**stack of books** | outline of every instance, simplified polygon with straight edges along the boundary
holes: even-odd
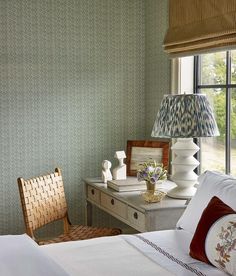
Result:
[[[145,181],[138,182],[137,177],[127,177],[127,179],[123,180],[109,180],[107,183],[107,187],[108,187],[115,190],[119,192],[132,191],[142,190],[146,190],[146,185]]]

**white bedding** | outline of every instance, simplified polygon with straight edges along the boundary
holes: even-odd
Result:
[[[125,235],[106,237],[74,242],[69,242],[39,246],[26,235],[4,236],[0,236],[0,275],[7,276],[66,276],[70,275],[91,276],[151,276],[162,275],[169,276],[173,275],[186,276],[196,275],[203,276],[226,276],[225,273],[209,265],[200,262],[194,259],[189,256],[189,245],[193,235],[188,232],[183,230],[166,230],[162,231],[149,232],[136,235]]]
[[[97,276],[130,276],[134,275],[137,276],[146,275],[150,276],[165,275],[167,276],[174,275],[158,265],[148,258],[126,241],[123,236],[113,236],[75,242],[57,243],[59,244],[42,246],[39,248],[46,253],[57,262],[61,264],[70,275]]]
[[[50,276],[54,275],[61,276],[68,276],[68,275],[61,266],[60,266],[49,257],[40,250],[38,245],[30,238],[25,234],[23,235],[12,235],[0,236],[0,275],[3,276]]]
[[[168,230],[163,231],[149,232],[136,235],[125,235],[100,238],[82,241],[62,243],[58,244],[41,246],[40,249],[47,254],[57,262],[71,275],[119,276],[146,275],[150,276],[155,275],[170,275],[189,276],[193,275],[222,276],[228,275],[212,266],[205,264],[194,259],[189,256],[189,245],[193,235],[183,230]]]
[[[147,256],[154,261],[160,265],[164,267],[176,275],[182,276],[193,275],[197,275],[204,276],[202,275],[213,276],[226,276],[227,274],[210,265],[201,262],[189,256],[189,246],[193,235],[186,231],[182,230],[166,230],[164,231],[149,232],[133,236],[129,236],[123,237],[127,240],[132,243],[135,247],[143,252]]]

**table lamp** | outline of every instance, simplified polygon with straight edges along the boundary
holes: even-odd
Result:
[[[172,179],[177,186],[168,192],[168,196],[175,198],[186,199],[191,198],[194,194],[196,190],[194,186],[197,182],[198,175],[193,171],[200,163],[193,156],[200,148],[193,142],[193,138],[218,136],[219,134],[218,128],[211,108],[206,96],[202,94],[181,94],[179,95],[166,95],[162,101],[161,106],[156,118],[151,135],[153,137],[177,138],[177,141],[171,148],[174,153],[173,161],[171,162],[173,171]]]

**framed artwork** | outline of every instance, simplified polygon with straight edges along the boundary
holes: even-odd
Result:
[[[138,165],[145,162],[149,159],[153,159],[158,163],[163,163],[163,164],[168,170],[169,162],[169,154],[170,140],[158,140],[154,141],[144,140],[128,140],[127,143],[127,158],[126,162],[127,168],[127,175],[130,176],[135,176],[137,175],[137,171]]]

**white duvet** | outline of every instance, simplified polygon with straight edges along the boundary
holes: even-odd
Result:
[[[25,234],[23,235],[12,235],[0,236],[0,275],[3,276],[50,276],[54,275],[61,276],[68,276],[69,274],[65,272],[65,270],[46,254],[45,255],[38,245],[30,238]]]
[[[151,276],[164,275],[174,275],[151,260],[130,244],[121,236],[115,236],[111,237],[106,237],[76,242],[69,242],[52,245],[46,245],[40,248],[57,262],[61,264],[70,275],[103,276],[130,276],[134,275],[136,276],[147,275]]]
[[[99,238],[81,241],[69,242],[39,246],[26,235],[4,236],[0,236],[0,276],[66,276],[70,275],[87,276],[142,276],[162,275],[167,276],[171,275],[188,276],[194,275],[205,276],[225,276],[225,273],[209,265],[200,262],[190,257],[188,253],[189,249],[189,244],[192,238],[192,234],[183,230],[167,230],[163,231],[149,232],[136,235],[124,235]]]
[[[163,231],[148,232],[136,235],[124,235],[100,238],[89,240],[56,244],[52,245],[46,245],[39,248],[57,262],[71,275],[77,275],[112,276],[137,276],[168,275],[189,276],[193,275],[206,276],[223,276],[228,275],[214,267],[198,261],[189,256],[189,245],[192,238],[191,234],[183,230],[167,230]]]

